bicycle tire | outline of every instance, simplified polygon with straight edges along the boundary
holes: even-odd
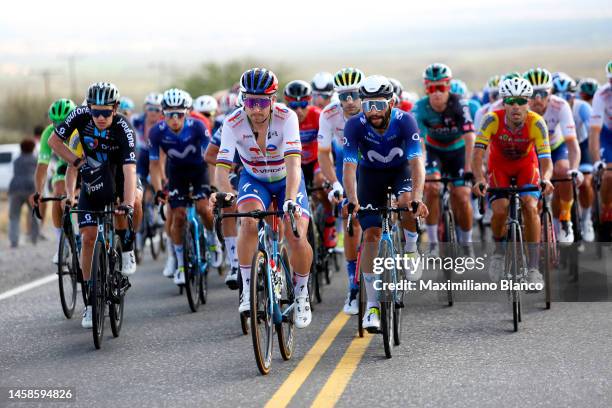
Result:
[[[201,260],[200,258],[198,262],[199,269],[197,269],[199,282],[198,283],[198,292],[201,303],[203,305],[207,303],[208,287],[207,277],[208,273],[208,267],[209,263],[207,260],[208,253],[206,237],[203,230],[201,230],[199,239],[200,239]],[[201,266],[204,265],[204,268]]]
[[[519,281],[515,278],[518,276],[519,266],[519,249],[517,225],[511,223],[510,228],[510,239],[509,243],[511,254],[512,273],[511,274],[513,284]],[[520,321],[520,292],[512,287],[511,292],[512,301],[513,319],[513,326],[514,332],[518,332],[518,325]]]
[[[449,211],[445,212],[443,217],[444,229],[445,240],[442,242],[446,242],[447,247],[446,249],[447,253],[444,255],[454,259],[457,255],[457,240],[455,230],[455,226],[453,214]],[[454,295],[450,284],[447,293],[447,303],[450,308],[454,305]],[[452,272],[444,268],[443,273],[446,281],[452,281]]]
[[[243,335],[247,335],[249,331],[249,323],[248,318],[246,313],[239,313],[241,328]],[[240,300],[242,296],[243,286],[243,285],[240,268],[239,267],[237,275],[238,285],[238,294],[239,292],[238,301],[239,306],[240,304]]]
[[[280,272],[282,276],[282,284],[280,304],[281,313],[284,313],[286,309],[294,304],[294,291],[288,253],[287,249],[283,246],[280,251],[280,256],[281,262],[278,266]],[[295,331],[293,316],[295,312],[293,311],[283,317],[283,321],[276,325],[276,330],[278,339],[280,354],[285,361],[289,360],[293,354],[295,339],[294,333]]]
[[[184,252],[183,250],[185,283],[184,286],[190,310],[194,313],[198,311],[201,301],[199,294],[199,277],[202,277],[199,273],[199,261],[196,255],[195,239],[192,225],[188,223],[185,228],[183,238]]]
[[[93,254],[91,272],[92,286],[91,291],[92,321],[93,325],[92,330],[95,348],[100,349],[102,344],[105,318],[106,294],[106,277],[107,257],[103,243],[99,241],[96,241]]]
[[[394,301],[393,314],[393,339],[395,347],[401,345],[402,318],[403,314],[402,311],[404,307],[404,299],[405,291],[396,289],[393,297]],[[398,223],[394,231],[394,244],[395,254],[399,255],[402,259],[405,253],[404,249],[405,239],[402,239],[404,235],[402,229]],[[395,273],[393,277],[393,282],[396,284],[405,278],[403,273],[394,268],[395,269]]]
[[[380,300],[380,323],[383,340],[384,350],[386,358],[392,358],[393,340],[394,312],[395,304],[391,295],[387,293],[382,296]],[[382,239],[380,246],[378,257],[382,259],[392,258],[391,254],[392,252],[388,241]],[[383,279],[383,284],[392,282],[393,278],[391,269],[386,268],[382,275]]]
[[[110,284],[110,291],[112,295],[112,300],[109,304],[109,315],[110,325],[112,333],[115,338],[119,336],[122,327],[124,311],[124,300],[125,296],[121,292],[121,288],[123,277],[121,273],[122,267],[122,260],[121,256],[122,250],[118,234],[114,237],[113,249],[114,263],[110,272],[110,276],[108,280]],[[118,298],[118,304],[116,301]]]
[[[547,211],[543,211],[541,224],[542,232],[542,237],[546,240],[543,257],[543,264],[545,288],[545,307],[548,311],[551,308],[552,284],[553,252],[555,249],[556,243],[554,241],[554,234],[552,222],[552,215]]]
[[[309,221],[307,232],[307,239],[313,251],[313,262],[311,263],[310,274],[313,278],[312,279],[312,284],[314,292],[314,297],[318,303],[322,303],[321,289],[320,272],[321,266],[319,262],[320,261],[318,252],[319,248],[317,247],[316,238],[314,230],[314,226],[312,218]],[[310,294],[310,287],[309,292]]]
[[[76,267],[72,254],[76,246],[63,231],[61,233],[58,252],[58,263],[57,268],[59,292],[62,309],[64,316],[68,319],[72,318],[76,305],[77,281],[77,276]]]
[[[358,331],[359,337],[363,338],[364,336],[363,319],[365,315],[366,302],[365,295],[365,288],[364,283],[363,276],[357,268],[356,273],[359,273],[359,296],[358,327]]]
[[[268,280],[268,257],[265,252],[258,250],[253,257],[251,273],[250,288],[250,328],[255,358],[258,369],[262,375],[266,375],[270,372],[272,359],[273,339],[273,334],[274,326],[272,320],[272,312],[269,308],[269,300],[272,295],[269,291],[270,287]],[[260,333],[260,326],[264,329]]]

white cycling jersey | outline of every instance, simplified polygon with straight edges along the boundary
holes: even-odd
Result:
[[[590,126],[600,126],[605,125],[606,128],[612,129],[612,85],[609,83],[600,87],[599,87],[593,98],[592,105],[592,112],[590,122]]]
[[[344,146],[344,129],[347,119],[345,116],[340,101],[333,103],[331,103],[322,110],[319,121],[318,142],[319,147],[330,148],[332,143],[332,140],[335,139],[338,146],[340,147]]]
[[[574,121],[576,126],[576,133],[579,143],[584,142],[588,137],[588,130],[590,117],[592,112],[592,108],[588,102],[575,98],[574,99],[572,108]]]
[[[571,107],[567,101],[555,95],[550,95],[548,98],[548,102],[546,110],[543,116],[546,122],[549,132],[549,141],[551,150],[553,150],[560,146],[567,138],[576,138],[576,128]]]
[[[475,129],[480,129],[481,127],[482,118],[488,113],[495,110],[503,109],[502,103],[501,99],[495,100],[497,101],[487,103],[477,110],[474,116],[474,121]]]
[[[301,157],[301,146],[298,119],[296,114],[284,105],[276,102],[272,109],[272,113],[265,145],[265,152],[261,151],[249,122],[247,115],[243,108],[239,108],[225,119],[222,126],[221,143],[217,157],[217,165],[231,167],[236,151],[237,151],[245,170],[252,176],[258,180],[266,182],[274,182],[282,180],[286,177],[285,157],[292,156]]]

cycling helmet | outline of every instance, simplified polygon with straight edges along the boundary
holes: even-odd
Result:
[[[331,94],[334,89],[334,78],[332,74],[328,72],[318,72],[313,78],[311,82],[311,86],[313,91],[321,93]]]
[[[504,75],[501,79],[502,81],[506,79],[517,78],[517,77],[521,77],[521,75],[519,72],[515,71],[511,72],[509,72]]]
[[[360,97],[361,99],[370,98],[375,98],[382,97],[388,100],[394,97],[394,92],[393,87],[391,83],[386,77],[379,75],[373,75],[364,79],[360,86],[359,91]]]
[[[50,105],[48,112],[49,119],[54,123],[58,123],[63,122],[68,115],[77,105],[70,99],[63,98],[57,100]]]
[[[585,78],[581,79],[577,86],[578,86],[579,92],[583,93],[592,98],[596,92],[598,88],[599,84],[598,84],[597,80],[596,80],[592,78]]]
[[[344,68],[337,71],[333,78],[334,84],[334,89],[338,92],[349,90],[354,90],[360,88],[360,83],[364,77],[364,73],[360,70],[352,67],[347,67],[349,68]]]
[[[188,96],[185,91],[175,88],[171,89],[167,90],[163,93],[162,107],[164,110],[175,109],[188,109]]]
[[[114,84],[106,82],[98,82],[92,84],[88,89],[87,96],[87,100],[88,104],[93,105],[114,105],[118,103],[120,96],[119,92],[117,88]]]
[[[523,74],[523,77],[529,81],[533,87],[534,90],[547,90],[552,88],[552,76],[548,70],[539,67],[537,68],[529,70]]]
[[[219,102],[220,110],[220,111],[227,114],[234,110],[234,109],[237,104],[237,94],[229,92],[227,94],[223,95],[220,99],[220,104]],[[242,90],[239,92],[243,94]]]
[[[499,85],[501,78],[499,75],[494,75],[489,78],[489,79],[486,85],[486,89],[489,91],[497,91],[499,87]]]
[[[519,77],[518,78],[508,78],[503,80],[499,85],[499,93],[503,98],[517,96],[524,97],[528,98],[532,96],[533,92],[533,88],[531,84],[527,79]]]
[[[434,63],[426,67],[423,73],[423,79],[427,82],[439,81],[448,80],[452,79],[452,71],[447,65],[439,63]]]
[[[450,93],[455,94],[461,96],[467,97],[468,91],[467,85],[461,80],[457,79],[453,79],[452,78],[451,83]]]
[[[144,100],[144,104],[147,105],[157,106],[161,106],[163,98],[163,95],[159,93],[153,92],[147,95]]]
[[[310,99],[312,95],[312,89],[310,85],[306,82],[301,80],[294,80],[287,84],[284,90],[284,94],[285,98],[290,100],[299,101],[305,99]]]
[[[120,98],[119,107],[119,109],[123,111],[133,111],[135,107],[133,100],[127,97],[124,96]]]
[[[258,95],[274,95],[278,89],[278,80],[275,74],[271,71],[264,68],[252,68],[243,73],[240,80],[240,90],[244,93]]]
[[[203,113],[212,113],[216,112],[218,108],[218,104],[215,98],[209,95],[202,95],[195,99],[193,106],[194,110]]]
[[[563,93],[570,92],[572,93],[576,91],[576,83],[570,76],[562,72],[558,72],[553,75],[552,83],[553,87],[553,93]]]
[[[183,90],[182,92],[184,93],[185,97],[185,104],[187,109],[191,109],[193,106],[193,99],[190,94],[186,91]]]
[[[244,94],[240,91],[237,96],[236,98],[235,105],[236,108],[240,108],[244,106]]]
[[[612,79],[612,60],[609,60],[606,67],[606,74],[608,79]]]
[[[391,84],[393,88],[395,96],[396,95],[399,101],[399,98],[400,100],[403,90],[403,86],[400,81],[394,78],[387,78],[388,80]]]

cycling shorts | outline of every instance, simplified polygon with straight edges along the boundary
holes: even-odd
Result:
[[[551,151],[551,158],[553,162],[553,164],[560,160],[568,160],[569,155],[568,154],[568,150],[567,146],[563,141],[563,143],[558,146],[558,147]]]
[[[462,177],[465,165],[465,145],[459,148],[451,151],[446,151],[437,149],[429,145],[426,145],[426,174],[429,175],[436,173],[440,173],[443,177],[456,178]],[[464,186],[466,181],[459,180],[453,183],[454,186]]]
[[[191,188],[191,196],[197,200],[207,198],[210,194],[210,190],[207,164],[189,165],[176,165],[170,164],[168,167],[168,175],[169,203],[171,208],[175,208],[186,207]]]
[[[68,165],[64,162],[62,161],[58,163],[51,181],[53,185],[54,184],[60,181],[64,181]]]
[[[510,161],[501,159],[489,162],[488,175],[488,183],[491,188],[503,188],[510,187],[510,179],[516,177],[516,185],[520,188],[538,186],[540,178],[538,160],[534,150],[531,153],[521,159]],[[525,192],[520,194],[520,196],[532,196],[539,199],[540,193],[536,191],[534,192]],[[493,194],[489,194],[489,201],[491,202],[500,198],[507,198],[503,195]]]
[[[286,184],[286,178],[275,182],[270,183],[261,181],[253,177],[248,172],[243,171],[240,176],[237,205],[251,201],[255,201],[259,202],[263,210],[267,210],[270,206],[274,196],[277,200],[278,209],[281,209],[285,200]],[[310,217],[309,208],[309,204],[305,184],[304,177],[302,177],[300,183],[296,199],[297,204],[302,208],[302,214],[307,217]]]
[[[605,124],[602,128],[600,135],[600,142],[601,160],[607,163],[612,163],[612,130],[608,128]]]
[[[580,143],[581,158],[580,163],[579,170],[584,173],[592,173],[593,167],[592,161],[589,152],[588,143],[588,139],[587,139]]]
[[[138,177],[142,180],[146,180],[149,174],[149,150],[140,149],[138,152],[137,162],[136,165],[136,169]]]

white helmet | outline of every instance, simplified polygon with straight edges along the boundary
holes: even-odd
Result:
[[[334,90],[334,78],[332,74],[328,72],[319,72],[312,78],[311,85],[314,92],[322,93],[331,95]]]
[[[193,106],[194,110],[203,113],[209,113],[214,114],[218,108],[218,104],[215,98],[209,95],[202,95],[195,99]]]
[[[144,102],[145,105],[161,106],[163,98],[163,95],[159,93],[153,92],[151,92],[145,97]]]
[[[499,87],[499,93],[502,98],[516,96],[526,97],[528,98],[532,96],[533,92],[533,87],[530,82],[526,79],[521,77],[507,78],[500,82]]]
[[[174,109],[184,109],[188,108],[192,104],[187,100],[192,98],[184,91],[176,88],[171,88],[173,89],[166,90],[163,95],[162,106],[163,110]]]
[[[392,83],[385,77],[381,75],[373,75],[365,78],[361,83],[359,89],[359,93],[361,99],[382,97],[388,100],[394,97],[394,89]]]
[[[234,110],[236,105],[237,95],[237,94],[229,92],[227,94],[223,95],[220,99],[220,104],[219,102],[220,110],[224,113],[228,113]]]
[[[185,95],[186,107],[187,109],[191,109],[193,106],[193,99],[190,94],[186,91],[183,91],[184,95]]]

